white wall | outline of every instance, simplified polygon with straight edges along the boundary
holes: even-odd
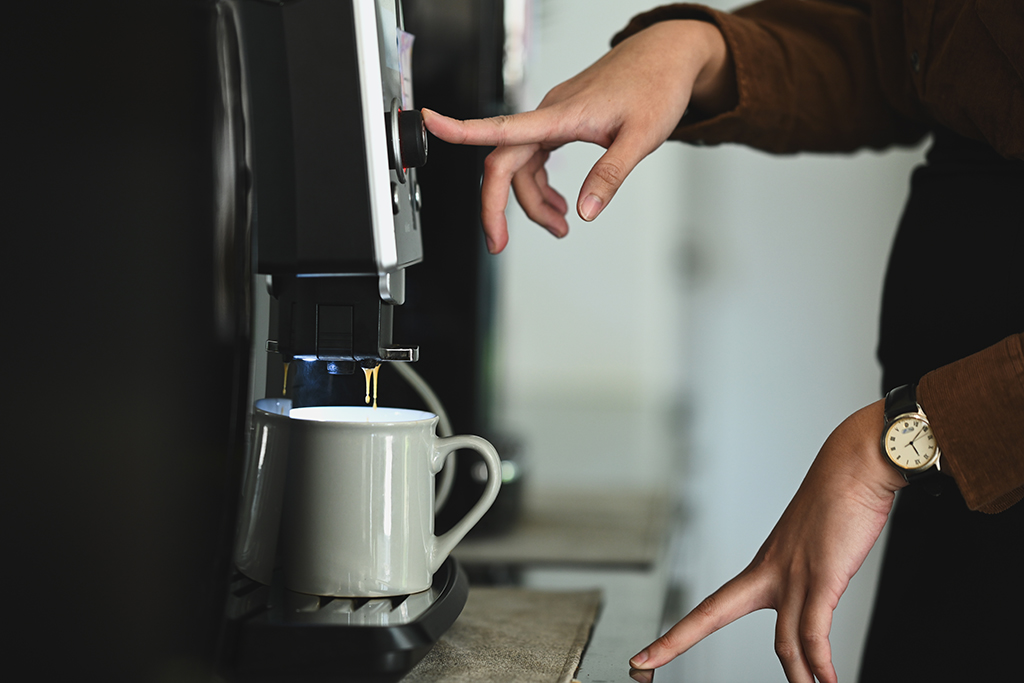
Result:
[[[774,525],[825,437],[845,416],[879,396],[879,372],[874,357],[881,280],[889,244],[907,188],[907,175],[921,152],[777,158],[732,146],[700,150],[672,143],[645,160],[595,224],[572,219],[569,237],[559,242],[510,208],[511,243],[500,261],[500,403],[505,423],[526,441],[534,487],[656,486],[671,474],[688,512],[679,534],[683,551],[676,569],[688,609],[743,568]],[[609,38],[647,4],[630,0],[535,0],[525,99],[533,107],[549,88],[589,65],[607,49]],[[773,651],[774,612],[750,616],[708,638],[657,679],[737,683],[785,680]],[[875,553],[840,604],[833,627],[833,648],[840,680],[853,680],[873,589]],[[551,182],[574,205],[579,185],[600,150],[577,144],[555,153],[549,166]],[[675,441],[682,405],[690,406],[683,443]]]

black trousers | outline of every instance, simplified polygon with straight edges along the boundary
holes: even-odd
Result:
[[[926,164],[913,172],[910,195],[895,238],[884,287],[878,355],[883,367],[883,390],[915,381],[931,370],[974,353],[1024,329],[1024,162],[1004,160],[984,145],[938,129]],[[900,492],[889,522],[889,534],[860,674],[861,683],[930,681],[1024,680],[1024,502],[994,516],[969,510],[952,480],[945,477],[945,491],[937,498],[910,487]]]

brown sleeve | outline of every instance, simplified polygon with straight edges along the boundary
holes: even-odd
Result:
[[[805,151],[850,151],[864,146],[879,148],[898,143],[914,143],[926,133],[924,124],[901,115],[887,102],[879,80],[869,12],[858,6],[812,0],[765,0],[728,14],[698,5],[668,5],[637,16],[613,40],[613,45],[657,22],[673,19],[699,19],[715,23],[723,33],[735,65],[739,99],[735,110],[701,121],[699,111],[686,115],[671,139],[704,144],[735,142],[778,154]]]
[[[1024,126],[1020,125],[1024,108],[1024,4],[1018,0],[962,0],[958,2],[902,2],[905,46],[918,52],[921,62],[919,71],[910,77],[914,95],[929,118],[964,136],[985,142],[1005,157],[1024,160]],[[886,5],[890,12],[896,3]]]
[[[969,507],[987,513],[1001,512],[1024,498],[1024,347],[1024,333],[1009,337],[989,348],[927,374],[921,380],[918,390],[918,400],[931,422],[942,453],[942,469],[952,475]]]

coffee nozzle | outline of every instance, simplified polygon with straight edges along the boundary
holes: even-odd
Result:
[[[380,349],[380,360],[383,362],[415,362],[419,360],[419,346],[409,346],[395,345]]]

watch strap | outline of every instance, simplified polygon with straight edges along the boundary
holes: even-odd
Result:
[[[942,492],[942,484],[940,471],[938,467],[932,466],[925,470],[918,472],[903,472],[903,476],[909,484],[919,487],[928,493],[934,496],[939,496]]]
[[[916,399],[916,385],[912,384],[906,384],[895,388],[888,392],[885,399],[884,417],[886,425],[890,424],[897,417],[902,414],[920,412],[920,407]]]

